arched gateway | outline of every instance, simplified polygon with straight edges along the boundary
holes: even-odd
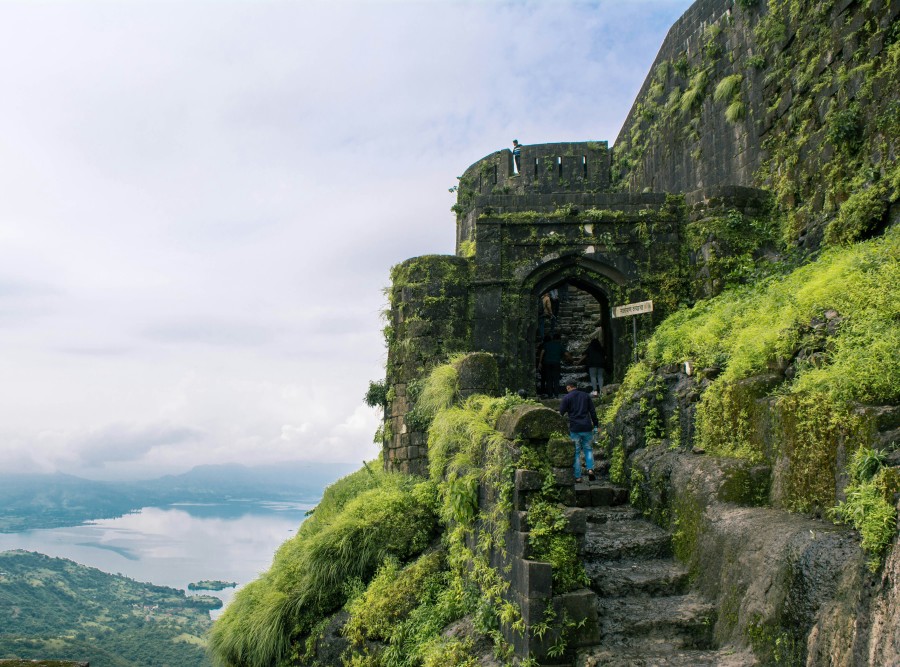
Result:
[[[411,472],[424,472],[427,460],[423,426],[414,409],[421,380],[430,368],[455,352],[486,351],[497,357],[500,388],[535,395],[539,390],[536,362],[539,343],[548,330],[561,335],[572,358],[580,357],[589,335],[601,322],[607,358],[607,383],[620,380],[633,352],[632,322],[610,319],[610,308],[637,301],[654,300],[654,313],[638,320],[639,339],[686,296],[692,266],[681,239],[683,224],[710,209],[739,208],[756,190],[733,188],[687,194],[610,192],[610,154],[605,141],[522,146],[519,171],[509,150],[496,151],[470,166],[459,179],[457,205],[457,255],[413,258],[394,267],[391,277],[387,372],[388,400],[383,442],[386,468]],[[541,296],[556,289],[558,312],[552,317],[541,317]],[[563,373],[585,382],[584,368],[572,363]]]

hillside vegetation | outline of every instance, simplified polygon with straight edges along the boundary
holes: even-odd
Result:
[[[205,651],[205,635],[210,626],[209,610],[222,604],[217,598],[187,597],[180,590],[138,582],[123,576],[109,574],[66,560],[24,551],[0,552],[0,658],[51,659],[89,661],[92,667],[201,667],[209,664]]]
[[[818,527],[825,520],[849,524],[860,532],[826,526],[845,543],[834,551],[803,524],[819,562],[770,573],[782,598],[763,600],[796,642],[787,658],[782,634],[761,631],[762,599],[748,598],[754,618],[737,619],[742,589],[718,608],[723,623],[747,629],[741,639],[766,664],[804,664],[809,629],[843,603],[860,647],[876,633],[872,600],[893,586],[885,561],[897,537],[900,394],[900,229],[896,223],[900,183],[897,156],[900,125],[900,31],[894,3],[796,0],[738,0],[693,34],[657,63],[614,149],[618,187],[640,190],[709,162],[708,172],[744,152],[714,150],[721,139],[762,156],[739,184],[760,186],[772,194],[772,205],[751,214],[725,209],[689,222],[681,229],[683,250],[659,276],[647,298],[671,301],[672,312],[645,342],[604,415],[613,481],[631,485],[632,503],[673,533],[677,557],[708,566],[712,528],[701,503],[678,507],[673,476],[644,477],[636,451],[668,453],[708,483],[716,469],[746,472],[738,492],[714,500]],[[438,315],[407,322],[427,356],[400,349],[389,361],[407,360],[416,370],[407,377],[391,370],[369,403],[382,405],[403,385],[407,423],[416,434],[427,433],[428,477],[384,473],[381,460],[335,483],[294,538],[280,548],[270,570],[239,592],[210,634],[211,656],[222,667],[341,665],[348,667],[474,667],[492,646],[501,665],[514,662],[503,634],[523,629],[522,610],[509,601],[502,575],[486,556],[504,541],[514,467],[550,472],[525,446],[514,454],[496,429],[497,416],[523,402],[517,397],[459,399],[453,363],[411,377],[445,352],[466,345],[447,309]],[[586,581],[575,543],[558,529],[563,522],[549,482],[529,507],[535,559],[553,563],[553,591],[572,591]],[[846,590],[835,592],[814,568],[843,561],[861,544],[869,560],[866,574],[862,556]],[[416,282],[417,288],[454,286],[453,297],[463,304],[469,265],[459,257],[444,262],[447,274]],[[793,561],[793,545],[779,544],[764,553],[765,564]],[[670,192],[671,203],[685,207],[698,179]],[[728,555],[736,568],[748,536],[741,533]],[[499,491],[490,507],[485,507],[485,488]],[[394,270],[394,289],[400,290],[406,278]],[[724,183],[739,183],[731,174],[715,174]],[[409,273],[421,268],[412,260],[400,266]]]
[[[356,667],[454,667],[479,665],[479,655],[494,651],[507,658],[510,650],[499,627],[523,628],[522,612],[504,596],[509,584],[489,560],[492,547],[503,548],[511,505],[512,475],[517,465],[528,465],[544,474],[546,487],[532,503],[533,558],[553,563],[553,585],[560,593],[583,586],[586,580],[573,536],[562,534],[566,523],[553,495],[555,486],[548,462],[539,460],[525,448],[513,448],[494,427],[499,415],[526,402],[517,396],[491,397],[477,395],[459,401],[456,369],[450,364],[435,368],[425,383],[419,407],[422,419],[429,423],[429,448],[432,455],[429,479],[385,472],[370,465],[327,488],[322,501],[295,536],[279,550],[269,571],[240,591],[213,628],[209,647],[216,663],[229,666],[298,665],[346,665]],[[485,487],[499,489],[500,497],[488,507],[480,505],[478,490]],[[446,627],[457,627],[457,632],[445,634]]]
[[[605,421],[611,425],[636,393],[660,385],[659,370],[686,362],[707,378],[696,408],[693,442],[682,443],[678,415],[661,413],[644,401],[644,411],[650,414],[646,444],[692,445],[712,455],[745,459],[784,468],[785,486],[780,502],[788,510],[822,512],[862,530],[863,544],[873,556],[874,569],[896,534],[895,494],[900,488],[900,475],[887,463],[891,448],[873,446],[874,417],[879,407],[896,405],[900,399],[900,296],[894,286],[900,283],[900,229],[892,227],[883,237],[824,252],[819,258],[787,274],[733,289],[672,315],[659,326],[647,344],[643,361],[631,367]],[[621,442],[611,442],[619,481],[628,481]]]

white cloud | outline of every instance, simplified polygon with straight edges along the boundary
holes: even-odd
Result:
[[[447,189],[470,163],[518,138],[526,143],[613,138],[668,27],[690,3],[686,0],[617,3],[327,2],[23,2],[0,3],[0,183],[0,347],[0,466],[84,471],[102,464],[105,476],[180,470],[201,462],[263,462],[282,458],[350,461],[373,456],[377,415],[361,403],[368,381],[382,375],[381,309],[390,266],[413,255],[453,252],[454,226]]]

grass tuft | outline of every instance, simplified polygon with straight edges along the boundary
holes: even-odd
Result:
[[[731,100],[739,93],[743,77],[741,74],[734,74],[725,77],[718,83],[713,94],[714,101],[718,103]]]

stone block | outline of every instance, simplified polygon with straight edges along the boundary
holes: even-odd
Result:
[[[568,488],[563,487],[558,490],[559,501],[563,504],[567,506],[576,506],[576,493],[574,487]]]
[[[510,439],[522,438],[528,440],[547,440],[553,435],[567,430],[566,421],[559,413],[543,406],[527,405],[520,405],[506,412],[498,420],[497,429]]]
[[[460,393],[463,398],[476,393],[492,395],[496,393],[499,383],[497,362],[493,355],[485,352],[477,352],[468,355],[455,364],[457,370]]]
[[[390,417],[397,417],[406,414],[409,410],[408,402],[405,396],[398,396],[391,402],[390,411]]]
[[[528,533],[519,531],[510,531],[507,536],[507,542],[506,547],[510,554],[518,558],[527,558],[529,548],[528,541]]]
[[[573,442],[567,437],[552,438],[547,442],[546,447],[547,459],[551,466],[556,468],[571,467],[574,455]]]
[[[522,491],[536,491],[541,489],[543,485],[543,476],[538,472],[529,470],[517,469],[515,472],[515,489]]]
[[[621,505],[628,501],[629,490],[627,488],[610,485],[603,485],[605,486],[595,487],[590,489],[590,496],[591,506],[597,507]]]
[[[564,512],[567,521],[566,532],[581,535],[585,534],[587,529],[587,513],[583,508],[569,507]]]
[[[527,511],[521,510],[517,510],[512,512],[511,511],[510,522],[510,526],[513,531],[521,531],[526,532],[530,529],[527,517]]]
[[[565,468],[553,468],[553,473],[556,485],[560,487],[570,487],[574,485],[574,473],[571,467],[567,467]]]
[[[531,599],[539,597],[549,597],[552,592],[552,566],[548,563],[531,560],[518,560],[513,566],[515,578],[514,583],[518,592],[525,598]]]
[[[553,605],[558,617],[562,617],[564,613],[575,623],[583,623],[572,638],[572,644],[577,647],[597,644],[600,640],[600,631],[596,608],[596,594],[587,588],[553,597]]]
[[[526,491],[514,488],[512,496],[512,504],[513,510],[527,510],[530,505],[531,498],[534,492]]]
[[[519,600],[523,619],[526,625],[526,628],[530,628],[542,622],[549,599],[545,596],[533,597],[535,598],[521,597]]]

